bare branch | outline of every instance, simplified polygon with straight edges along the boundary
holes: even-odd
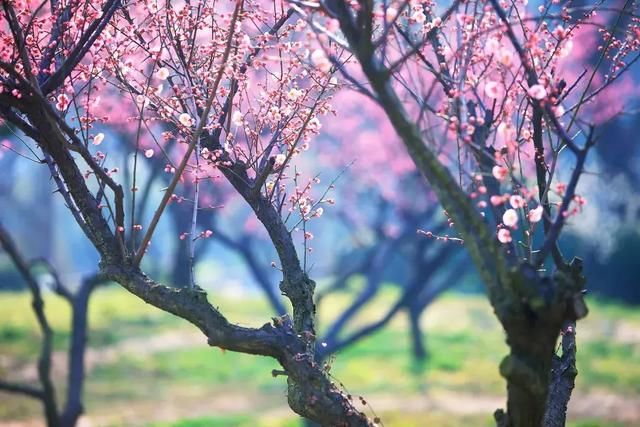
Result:
[[[12,383],[0,380],[0,391],[4,391],[4,392],[20,394],[40,400],[44,400],[43,391],[37,388],[28,385]]]
[[[578,152],[576,156],[576,163],[568,184],[555,220],[549,228],[541,249],[536,255],[536,265],[543,263],[546,257],[555,246],[569,213],[568,209],[574,198],[577,185],[580,178],[583,172],[586,158],[590,148],[595,144],[594,133],[594,129],[591,127],[585,147]]]
[[[19,272],[27,284],[32,295],[32,307],[42,334],[42,343],[38,363],[38,377],[42,386],[41,397],[43,404],[47,421],[50,426],[55,426],[59,424],[59,416],[56,403],[55,390],[51,377],[51,357],[53,342],[53,333],[44,311],[44,302],[41,295],[39,284],[36,279],[31,273],[27,262],[17,248],[14,242],[4,227],[0,223],[0,245],[10,257]],[[26,390],[22,390],[24,395]]]

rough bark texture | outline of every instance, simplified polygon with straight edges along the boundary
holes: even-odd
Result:
[[[372,21],[373,1],[360,0],[356,11],[343,1],[332,1],[324,4],[328,14],[338,19],[352,52],[357,59],[376,99],[420,172],[431,185],[439,200],[452,219],[486,287],[489,299],[497,316],[505,330],[510,353],[501,363],[500,371],[507,381],[507,412],[497,411],[496,419],[500,425],[517,427],[540,426],[543,422],[547,402],[554,349],[562,324],[567,321],[574,321],[586,315],[586,307],[581,295],[584,284],[581,262],[576,260],[570,265],[559,265],[557,273],[552,276],[543,276],[530,263],[520,263],[505,254],[498,244],[493,229],[475,208],[472,202],[434,152],[424,142],[417,126],[410,118],[392,84],[392,72],[377,53],[373,40]],[[458,4],[454,3],[444,14],[442,21],[452,14]],[[438,29],[434,28],[423,37],[430,39],[436,38]],[[554,226],[562,227],[562,209]],[[571,183],[577,181],[575,172]],[[561,205],[566,209],[567,201]]]
[[[561,342],[562,352],[561,356],[553,355],[552,362],[551,381],[549,395],[547,401],[546,413],[544,419],[544,427],[563,427],[566,422],[566,416],[568,404],[575,385],[575,379],[578,372],[576,366],[576,351],[575,322],[567,322],[563,327],[562,340]]]
[[[230,323],[208,302],[205,292],[201,289],[180,289],[172,288],[156,283],[134,267],[125,267],[118,265],[104,265],[102,270],[105,278],[115,281],[148,303],[187,320],[200,329],[207,338],[209,345],[244,353],[274,357],[282,366],[287,376],[288,390],[287,396],[290,407],[298,414],[311,419],[325,426],[368,426],[373,425],[366,416],[357,410],[345,394],[333,384],[320,365],[316,363],[310,350],[312,342],[296,332],[293,324],[287,316],[279,317],[257,329],[238,326]]]

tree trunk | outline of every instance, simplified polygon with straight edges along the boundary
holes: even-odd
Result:
[[[188,287],[190,279],[190,262],[189,254],[187,249],[186,240],[182,241],[179,241],[175,249],[173,259],[174,264],[173,264],[171,272],[171,282],[173,286],[180,288]]]
[[[422,329],[420,323],[421,310],[413,304],[408,307],[408,315],[409,319],[412,348],[412,354],[415,361],[421,363],[425,361],[427,357],[427,352],[423,337]]]
[[[561,427],[565,426],[567,409],[570,398],[575,385],[575,379],[578,372],[576,368],[576,353],[575,322],[568,322],[563,326],[562,347],[562,356],[553,355],[551,382],[544,423],[544,427]]]
[[[85,411],[82,402],[82,397],[85,374],[85,354],[87,339],[88,315],[88,305],[90,296],[93,289],[93,284],[88,281],[84,281],[76,294],[70,302],[72,307],[72,323],[71,327],[72,333],[69,354],[67,396],[65,408],[61,418],[61,423],[63,427],[74,427],[79,417]]]
[[[551,377],[552,360],[560,327],[551,325],[543,319],[530,319],[524,314],[513,318],[513,322],[506,326],[507,334],[507,342],[511,350],[509,355],[505,357],[500,366],[500,373],[507,381],[507,415],[500,411],[496,412],[497,425],[511,427],[540,427],[543,423],[546,409]]]

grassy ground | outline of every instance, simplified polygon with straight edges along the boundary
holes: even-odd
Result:
[[[231,353],[207,347],[204,338],[187,323],[144,304],[115,287],[97,291],[90,307],[90,349],[87,355],[88,374],[85,397],[88,419],[98,426],[289,426],[300,424],[286,406],[284,380],[270,376],[277,363],[266,358]],[[365,396],[370,405],[366,410],[376,412],[387,426],[491,426],[491,412],[503,404],[504,385],[496,369],[506,350],[501,331],[484,298],[449,295],[436,302],[422,317],[430,358],[422,366],[412,360],[404,315],[399,316],[388,328],[338,354],[330,369],[336,379],[347,385],[351,394]],[[619,306],[591,301],[589,318],[579,324],[579,376],[570,414],[573,426],[640,426],[640,311]],[[35,377],[34,362],[37,354],[39,337],[26,294],[2,294],[0,298],[0,376],[29,381]],[[46,309],[56,333],[55,377],[63,389],[65,368],[64,350],[68,341],[69,312],[64,302],[52,296],[47,298]],[[267,307],[257,299],[249,301],[214,296],[213,301],[237,323],[258,326],[270,318]],[[0,393],[0,422],[19,421],[25,425],[39,417],[41,409],[34,402]],[[324,302],[320,308],[320,326],[326,325],[348,301],[348,296],[338,296]],[[375,318],[388,304],[390,292],[377,299],[357,320],[361,324]]]

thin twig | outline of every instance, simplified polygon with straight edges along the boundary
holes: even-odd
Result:
[[[155,212],[149,227],[143,238],[140,246],[134,258],[134,265],[139,265],[144,255],[148,245],[160,219],[182,175],[206,125],[207,118],[217,94],[218,87],[222,79],[231,49],[236,22],[242,5],[242,1],[237,1],[229,27],[230,29],[222,61],[209,97],[200,117],[198,125],[192,136],[192,140],[181,162],[158,207]]]

